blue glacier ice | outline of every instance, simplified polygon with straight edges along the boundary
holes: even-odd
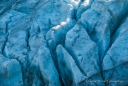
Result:
[[[0,0],[0,86],[128,86],[128,0]]]
[[[85,77],[84,74],[80,71],[71,55],[64,49],[62,45],[58,45],[56,50],[57,54],[58,66],[60,73],[60,74],[63,78],[62,79],[64,83],[64,85],[69,86],[75,86],[79,85],[79,83],[85,79],[86,79],[86,75]]]
[[[22,74],[21,67],[21,66],[17,60],[13,59],[9,59],[5,57],[1,54],[0,55],[0,86],[23,86]]]

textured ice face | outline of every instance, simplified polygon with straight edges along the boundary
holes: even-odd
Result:
[[[3,86],[23,86],[22,73],[21,68],[21,64],[20,66],[19,62],[14,59],[8,59],[1,54],[0,55],[0,85]]]
[[[127,41],[128,35],[128,1],[126,0],[0,0],[0,86],[128,86],[128,71],[127,67],[128,55],[128,39]]]

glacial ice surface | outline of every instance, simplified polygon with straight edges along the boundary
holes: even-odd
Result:
[[[0,86],[128,86],[128,0],[0,0]]]

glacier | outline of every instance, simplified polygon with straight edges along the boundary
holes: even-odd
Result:
[[[128,23],[128,0],[0,0],[0,86],[128,86]]]

